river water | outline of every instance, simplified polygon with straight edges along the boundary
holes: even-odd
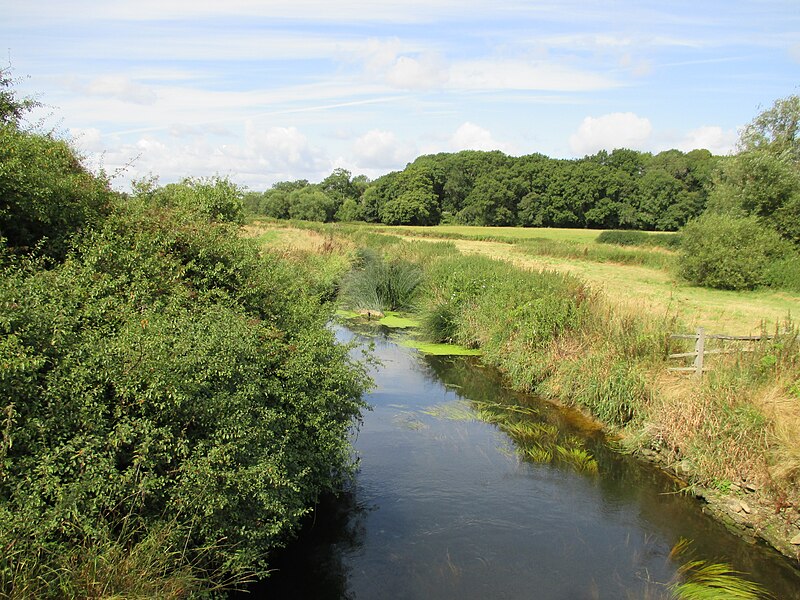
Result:
[[[300,539],[275,560],[276,573],[250,590],[249,598],[333,599],[582,599],[669,598],[666,587],[688,555],[670,559],[670,551],[681,538],[689,539],[692,558],[728,563],[766,586],[777,599],[800,599],[800,575],[780,555],[762,546],[745,543],[703,514],[697,501],[680,493],[677,483],[653,468],[611,450],[601,434],[586,427],[577,416],[542,401],[503,390],[495,372],[466,357],[426,357],[383,336],[369,338],[383,366],[373,372],[377,388],[367,397],[371,407],[354,442],[361,466],[352,487],[341,498],[323,500],[303,530]],[[522,458],[511,439],[497,426],[469,416],[474,407],[510,405],[551,430],[558,425],[561,444],[576,443],[596,459],[596,472],[564,461]],[[336,333],[344,341],[355,335],[343,328]]]

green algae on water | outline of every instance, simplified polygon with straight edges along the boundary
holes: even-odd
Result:
[[[379,320],[377,324],[394,329],[398,329],[415,328],[419,326],[419,322],[415,319],[405,316],[401,316],[399,313],[391,311],[387,311],[384,317]]]
[[[401,343],[402,346],[413,348],[425,354],[441,356],[476,356],[481,354],[481,351],[477,349],[471,349],[461,346],[453,344],[423,342],[415,340],[403,340]]]

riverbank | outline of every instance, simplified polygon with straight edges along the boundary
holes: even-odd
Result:
[[[800,527],[798,480],[800,473],[800,357],[797,328],[791,323],[780,323],[777,337],[754,344],[750,351],[715,354],[702,381],[669,372],[668,354],[690,350],[669,337],[672,332],[692,330],[667,313],[653,314],[641,306],[616,303],[594,286],[569,274],[524,269],[481,256],[463,256],[451,242],[406,241],[363,231],[347,232],[354,245],[369,247],[385,261],[415,264],[424,274],[413,303],[427,337],[433,341],[450,341],[481,350],[483,361],[503,371],[511,387],[583,410],[620,439],[620,448],[655,463],[686,481],[686,492],[702,498],[703,508],[747,538],[764,540],[797,562]],[[715,350],[733,350],[721,344]]]

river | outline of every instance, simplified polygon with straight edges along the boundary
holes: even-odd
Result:
[[[371,407],[354,442],[360,468],[351,488],[339,498],[322,501],[296,542],[275,559],[276,573],[250,590],[249,598],[333,599],[581,599],[670,598],[667,587],[680,565],[691,558],[726,563],[766,586],[777,599],[800,599],[800,575],[782,556],[763,546],[744,542],[702,513],[698,501],[680,492],[678,483],[656,469],[611,449],[603,435],[572,412],[504,389],[496,373],[467,357],[426,357],[381,335],[358,340],[374,342],[374,353],[384,365],[374,370],[376,389],[367,397]],[[557,442],[535,444],[545,455],[523,455],[500,426],[476,418],[499,406],[509,406],[548,433],[558,428]],[[576,466],[575,461],[550,459],[572,445],[594,459],[594,464]],[[671,549],[682,539],[690,540],[689,553],[670,558]],[[336,333],[344,341],[356,335],[343,328]]]

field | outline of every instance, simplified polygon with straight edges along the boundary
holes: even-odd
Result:
[[[507,261],[527,269],[545,269],[576,274],[603,292],[614,302],[639,312],[646,311],[658,316],[676,314],[689,330],[701,326],[715,333],[746,335],[759,332],[763,322],[769,330],[788,317],[796,318],[800,313],[800,296],[769,290],[737,292],[697,287],[679,281],[670,265],[675,256],[673,252],[658,248],[622,248],[596,243],[599,230],[516,228],[451,226],[391,228],[382,225],[369,228],[387,234],[399,235],[405,239],[450,239],[464,254],[477,254]],[[530,244],[535,240],[548,240],[551,244]],[[637,265],[630,257],[639,257]]]

